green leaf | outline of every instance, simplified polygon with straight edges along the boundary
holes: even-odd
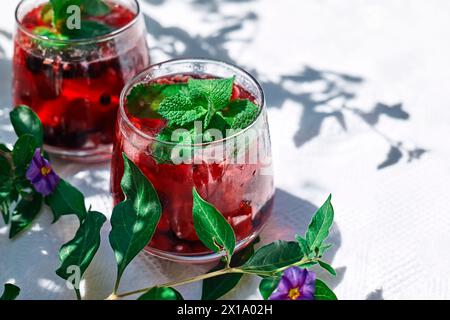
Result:
[[[3,149],[1,150],[4,154],[0,153],[0,211],[3,217],[5,224],[9,224],[10,212],[10,207],[11,203],[15,200],[14,197],[16,194],[15,189],[13,183],[14,177],[14,173],[10,163],[11,159],[11,152]]]
[[[278,269],[286,267],[301,261],[304,256],[304,254],[297,242],[276,241],[263,247],[256,251],[255,255],[246,263],[240,268],[246,271],[257,274],[275,271]]]
[[[82,12],[89,16],[102,16],[108,14],[111,10],[110,6],[104,1],[100,0],[81,0],[81,4],[83,8]]]
[[[223,216],[214,206],[202,199],[195,188],[193,190],[193,220],[196,233],[204,245],[215,252],[225,250],[229,260],[231,257],[235,248],[236,241],[233,229]]]
[[[319,210],[315,214],[310,224],[306,233],[306,239],[311,250],[315,250],[321,247],[324,240],[328,237],[330,229],[333,223],[334,215],[333,208],[331,202],[331,194]]]
[[[229,105],[223,113],[224,118],[229,124],[232,129],[244,129],[251,125],[256,119],[260,113],[260,109],[257,105],[252,102],[248,100],[233,100]]]
[[[159,107],[158,111],[163,117],[169,121],[169,126],[183,126],[193,122],[200,119],[206,115],[207,111],[201,107],[201,105],[197,104],[188,96],[184,94],[177,94],[177,95],[166,97],[161,103]]]
[[[259,290],[264,300],[268,300],[269,298],[278,286],[279,282],[280,282],[280,278],[265,278],[263,279],[262,279],[259,286]]]
[[[82,15],[87,17],[92,16],[99,16],[107,14],[110,10],[110,8],[105,1],[101,0],[49,0],[53,10],[53,24],[59,31],[64,26],[66,21],[71,14],[67,12],[68,6],[75,5],[80,7]]]
[[[331,275],[336,276],[336,272],[332,266],[327,263],[323,261],[319,260],[318,263],[321,267],[330,273]]]
[[[13,151],[9,149],[11,148],[8,148],[5,144],[1,143],[0,144],[0,151],[4,151],[2,152],[9,153]]]
[[[337,298],[333,291],[322,281],[318,279],[317,278],[315,285],[315,299],[318,300],[337,300]]]
[[[181,294],[176,290],[172,288],[168,287],[154,287],[144,294],[139,297],[138,300],[184,300]]]
[[[23,135],[28,134],[32,136],[36,139],[38,146],[42,146],[43,142],[43,126],[38,116],[33,110],[26,106],[21,105],[15,108],[10,113],[10,119],[14,129],[16,133],[19,138]]]
[[[21,232],[28,228],[33,222],[41,210],[43,202],[43,198],[38,192],[34,192],[25,198],[22,198],[18,203],[12,215],[11,222],[9,237],[11,239]]]
[[[24,134],[19,137],[15,144],[12,155],[13,161],[16,168],[15,169],[16,175],[20,177],[25,176],[27,169],[29,166],[34,155],[35,151],[39,146],[36,139],[32,135],[28,134]]]
[[[190,92],[193,97],[201,97],[206,99],[206,103],[207,115],[205,121],[205,126],[208,126],[210,121],[215,113],[223,109],[227,106],[230,101],[231,96],[233,87],[234,78],[230,78],[226,79],[189,79],[188,85]]]
[[[153,186],[136,165],[123,153],[124,165],[124,175],[121,182],[122,189],[126,197],[125,201],[118,204],[113,210],[111,221],[112,229],[109,236],[110,243],[114,251],[118,267],[118,272],[116,284],[117,289],[122,275],[125,269],[134,258],[150,241],[154,233],[161,216],[162,208],[157,194]]]
[[[4,291],[1,297],[0,296],[0,300],[15,300],[18,296],[20,292],[20,288],[12,284],[8,284],[10,283],[4,285]]]
[[[137,118],[149,118],[153,119],[162,117],[157,112],[158,108],[165,97],[169,96],[172,91],[178,92],[183,87],[188,86],[184,84],[165,85],[155,84],[150,85],[146,84],[140,84],[133,87],[127,96],[126,101],[127,111]]]
[[[296,235],[296,239],[303,253],[304,252],[308,257],[311,252],[311,250],[308,243],[305,239],[298,235]]]
[[[61,179],[56,188],[54,192],[50,195],[46,197],[46,202],[52,210],[54,217],[54,222],[56,222],[61,216],[74,214],[77,215],[80,221],[83,221],[86,215],[87,211],[85,206],[85,202],[84,195],[77,189],[65,180]]]
[[[216,300],[218,299],[236,287],[244,274],[238,273],[230,273],[226,274],[204,280],[202,290],[202,300]],[[254,253],[254,246],[255,242],[249,245],[238,253],[233,255],[230,265],[232,267],[238,267],[245,263]],[[222,260],[218,265],[211,269],[208,273],[220,270],[226,268],[226,263]]]
[[[82,276],[92,261],[100,245],[100,232],[102,227],[106,220],[106,217],[102,214],[98,212],[89,211],[72,240],[62,246],[59,253],[61,264],[60,268],[56,272],[57,275],[66,280],[72,275],[68,268],[72,266],[77,266],[80,270],[80,276]]]
[[[62,30],[62,34],[69,37],[71,39],[87,39],[96,37],[104,35],[110,33],[114,29],[109,26],[103,23],[97,21],[89,20],[81,20],[81,29],[68,29],[64,23]]]
[[[33,29],[33,33],[42,37],[49,39],[49,41],[38,39],[40,40],[33,40],[35,41],[41,46],[47,48],[63,48],[68,45],[64,43],[59,43],[55,41],[51,41],[54,40],[62,41],[69,40],[70,38],[55,31],[54,30],[47,27],[42,26],[38,26]]]

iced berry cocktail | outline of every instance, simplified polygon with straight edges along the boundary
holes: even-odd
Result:
[[[96,161],[110,157],[120,93],[126,83],[140,71],[149,65],[149,61],[145,27],[138,3],[134,0],[83,0],[51,1],[62,6],[54,8],[48,1],[24,0],[19,5],[16,12],[17,30],[14,43],[13,80],[13,99],[15,105],[27,104],[38,114],[44,126],[46,150],[55,154],[82,161]],[[80,24],[69,16],[71,3],[80,4]]]
[[[256,237],[266,222],[272,210],[274,191],[272,171],[270,139],[262,89],[255,79],[243,70],[222,62],[198,59],[184,59],[171,61],[150,67],[129,83],[122,93],[111,172],[111,187],[115,204],[125,199],[119,185],[124,172],[122,153],[134,162],[155,187],[163,208],[162,217],[152,240],[147,247],[147,251],[162,257],[178,261],[204,262],[219,258],[199,241],[193,225],[192,208],[193,202],[192,189],[196,189],[203,198],[214,205],[225,217],[235,231],[239,249],[243,247]]]

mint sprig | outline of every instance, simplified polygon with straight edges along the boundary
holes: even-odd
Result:
[[[111,32],[113,28],[97,20],[91,19],[94,17],[103,16],[109,13],[111,10],[110,6],[104,0],[50,0],[49,4],[42,7],[41,16],[43,22],[49,24],[48,26],[38,26],[34,28],[33,33],[51,40],[87,39],[103,35]],[[65,46],[64,44],[56,44],[50,41],[38,41],[44,47],[52,47],[61,48]],[[69,19],[80,18],[80,28],[69,28]],[[73,6],[79,7],[80,17],[72,17],[76,12],[68,9]]]
[[[218,112],[225,108],[229,104],[233,88],[234,76],[233,78],[223,79],[190,79],[188,83],[188,87],[191,95],[194,99],[199,100],[200,103],[206,111],[206,116],[204,120],[205,127],[208,127],[213,116]]]
[[[172,141],[170,133],[176,129],[183,128],[193,134],[194,122],[201,121],[205,129],[218,129],[225,137],[227,129],[239,130],[247,127],[258,117],[260,110],[258,106],[249,100],[231,100],[234,78],[218,79],[191,79],[186,83],[178,83],[166,85],[156,84],[141,84],[134,87],[127,97],[127,109],[133,116],[141,118],[158,118],[163,117],[168,123],[166,128],[157,136],[158,140],[178,143],[178,141]],[[213,138],[205,134],[202,142],[212,142]],[[196,141],[193,136],[192,141]]]

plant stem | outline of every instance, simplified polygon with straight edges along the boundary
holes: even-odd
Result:
[[[115,300],[129,296],[144,293],[155,287],[175,287],[211,278],[226,274],[233,273],[238,273],[255,275],[273,277],[287,269],[293,266],[299,266],[307,264],[318,261],[318,258],[304,258],[298,262],[294,264],[271,271],[256,271],[246,270],[238,268],[233,268],[227,267],[223,269],[209,273],[204,274],[199,276],[192,277],[185,280],[169,282],[168,283],[132,291],[119,294],[117,294],[117,287],[114,292],[114,293],[107,298],[107,300]]]
[[[222,275],[230,273],[244,273],[242,270],[234,268],[226,268],[220,270],[198,276],[192,277],[185,280],[169,282],[165,284],[154,286],[133,291],[119,294],[114,294],[107,298],[109,300],[114,300],[136,294],[144,293],[155,287],[175,287],[195,282]]]

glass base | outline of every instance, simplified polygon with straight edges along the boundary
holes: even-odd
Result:
[[[195,254],[179,254],[163,251],[147,246],[144,250],[148,253],[159,258],[180,263],[193,264],[204,264],[218,261],[226,254],[223,251],[219,253]],[[257,238],[262,230],[262,228],[250,236],[236,243],[235,253],[243,249]]]
[[[110,160],[112,155],[112,145],[102,145],[94,149],[65,149],[48,145],[45,145],[44,147],[46,151],[50,154],[62,159],[71,161],[75,162],[91,164],[103,162]]]

